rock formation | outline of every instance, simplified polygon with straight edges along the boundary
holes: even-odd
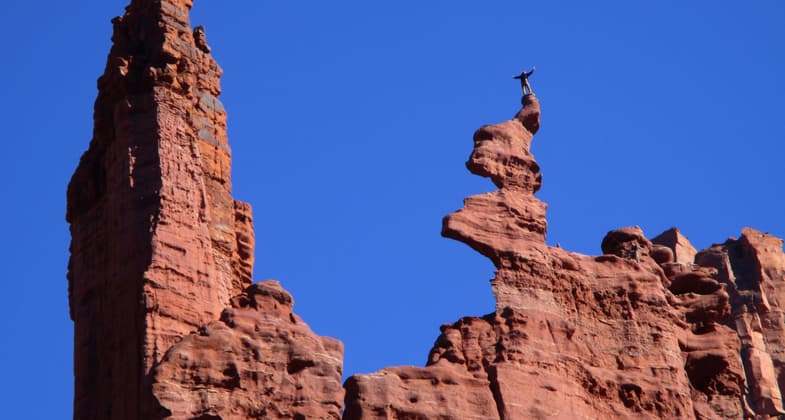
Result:
[[[472,173],[490,178],[499,190],[466,198],[463,209],[444,217],[443,236],[461,241],[489,258],[497,269],[491,283],[497,304],[492,313],[443,325],[424,367],[394,367],[350,377],[341,388],[343,347],[337,340],[317,336],[292,311],[293,299],[275,280],[252,284],[254,236],[250,205],[232,199],[225,111],[219,100],[221,70],[212,58],[204,27],[190,28],[191,0],[133,0],[123,16],[114,20],[113,45],[104,75],[99,79],[93,138],[69,185],[67,217],[72,234],[68,279],[71,316],[75,323],[75,419],[339,419],[429,419],[764,418],[784,415],[785,357],[785,265],[782,240],[747,227],[739,237],[698,252],[676,227],[649,240],[637,226],[611,230],[601,242],[602,256],[586,256],[546,245],[546,205],[534,197],[543,180],[529,147],[540,126],[540,104],[532,94],[524,96],[521,110],[509,121],[479,128],[467,167]]]
[[[154,367],[152,374],[154,395],[172,418],[197,418],[210,415],[227,418],[339,418],[343,404],[341,383],[343,346],[336,339],[315,336],[301,319],[292,313],[293,299],[276,281],[265,281],[251,286],[241,295],[232,299],[232,305],[223,312],[220,319],[201,328],[197,333],[186,336],[168,351],[161,362]]]
[[[684,264],[688,264],[693,263],[697,251],[692,245],[686,237],[682,235],[678,228],[673,227],[652,239],[652,243],[668,248],[673,256],[673,261]]]
[[[226,113],[219,99],[221,69],[210,56],[203,30],[191,31],[189,16],[192,0],[133,0],[123,16],[114,19],[113,45],[103,77],[99,78],[92,140],[69,185],[67,215],[72,235],[68,277],[71,318],[75,321],[75,382],[74,419],[120,419],[244,417],[294,418],[298,416],[334,418],[340,417],[342,347],[336,340],[317,337],[291,311],[291,297],[273,284],[251,286],[254,239],[250,205],[232,199],[230,174],[231,156],[226,134]]]
[[[781,290],[785,285],[785,256],[782,251],[782,241],[747,228],[739,241],[731,240],[698,253],[675,227],[648,241],[638,226],[611,231],[602,241],[602,257],[581,255],[545,245],[546,205],[534,197],[541,185],[540,169],[529,149],[539,126],[540,106],[533,94],[523,97],[523,108],[512,120],[478,129],[474,136],[474,149],[466,166],[472,173],[490,178],[500,190],[466,198],[463,209],[444,217],[443,236],[464,242],[493,261],[497,271],[491,282],[497,303],[495,312],[482,317],[468,317],[443,326],[424,368],[409,367],[389,368],[370,375],[354,375],[346,381],[346,419],[405,418],[490,419],[556,418],[567,419],[626,418],[742,418],[752,416],[773,416],[782,412],[781,386],[785,384],[782,353],[785,318],[779,304]]]

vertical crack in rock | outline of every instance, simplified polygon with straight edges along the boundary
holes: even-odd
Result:
[[[317,336],[290,311],[292,302],[266,301],[259,296],[289,295],[276,285],[252,286],[254,235],[250,205],[232,199],[231,155],[226,134],[226,113],[219,99],[221,69],[212,58],[203,27],[193,31],[188,17],[193,0],[133,0],[122,16],[113,19],[113,43],[104,74],[98,79],[98,96],[95,103],[93,137],[69,185],[67,215],[72,237],[68,276],[70,313],[75,325],[74,371],[75,379],[74,419],[115,419],[264,417],[269,418],[339,418],[343,393],[341,386],[342,345],[335,340]],[[253,332],[243,329],[253,324]]]
[[[782,397],[785,381],[785,310],[782,306],[785,295],[785,256],[782,250],[783,240],[750,228],[744,228],[739,239],[729,238],[725,243],[714,245],[696,254],[695,261],[699,266],[710,268],[717,271],[717,278],[726,285],[729,292],[731,315],[727,323],[736,333],[740,342],[739,352],[743,366],[750,410],[759,415],[779,416],[784,414]]]
[[[496,404],[497,414],[500,420],[510,420],[505,410],[504,395],[502,394],[501,387],[499,380],[498,372],[495,365],[491,365],[487,371],[490,384],[490,389]]]

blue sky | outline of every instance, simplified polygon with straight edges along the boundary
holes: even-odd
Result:
[[[235,197],[253,204],[257,239],[256,280],[276,278],[294,295],[296,312],[318,333],[339,338],[346,344],[346,373],[370,372],[386,366],[424,363],[441,324],[492,311],[492,264],[462,244],[439,237],[442,216],[461,207],[463,197],[493,189],[489,181],[469,174],[464,167],[476,128],[510,118],[519,108],[519,89],[511,76],[536,64],[532,84],[543,106],[542,127],[532,146],[545,178],[538,197],[549,204],[549,242],[577,252],[596,254],[607,230],[639,224],[650,237],[677,225],[699,249],[737,234],[747,225],[785,238],[785,3],[780,1],[732,2],[728,1],[594,2],[446,1],[232,2],[197,0],[191,23],[205,25],[214,55],[225,71],[222,99],[228,111]],[[70,418],[72,398],[72,324],[68,317],[66,278],[69,236],[64,218],[66,185],[91,137],[95,80],[102,72],[109,46],[111,18],[122,13],[126,0],[47,1],[7,3],[0,37],[4,42],[0,78],[5,84],[0,110],[5,139],[0,168],[5,238],[2,243],[5,300],[1,316],[4,340],[0,355],[8,367],[0,396],[7,418]]]

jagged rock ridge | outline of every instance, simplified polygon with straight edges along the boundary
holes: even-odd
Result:
[[[523,109],[511,120],[479,129],[474,136],[474,149],[466,167],[473,173],[490,178],[500,190],[466,198],[464,208],[445,217],[442,235],[464,242],[487,257],[496,265],[495,277],[491,282],[497,303],[495,312],[483,317],[467,317],[442,327],[424,368],[409,367],[389,368],[370,375],[354,375],[346,381],[346,419],[403,418],[492,419],[555,418],[576,419],[652,417],[659,418],[735,418],[775,416],[782,412],[783,334],[785,316],[779,305],[781,289],[785,284],[785,257],[780,239],[746,228],[741,238],[697,252],[677,228],[662,233],[650,241],[637,226],[609,232],[602,242],[603,256],[588,256],[546,246],[545,204],[533,197],[542,184],[539,167],[529,149],[539,127],[540,105],[532,94],[522,99]]]
[[[252,285],[254,237],[250,206],[231,198],[231,155],[226,136],[226,113],[219,99],[221,69],[211,57],[204,30],[192,31],[188,17],[192,0],[133,0],[123,16],[114,19],[113,45],[103,76],[99,79],[92,140],[69,185],[67,215],[72,235],[68,277],[71,318],[75,321],[75,384],[74,419],[226,418],[320,418],[340,418],[342,345],[334,340],[316,336],[291,311],[292,299],[275,284]]]

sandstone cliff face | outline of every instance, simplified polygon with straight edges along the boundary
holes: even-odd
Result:
[[[270,394],[268,379],[255,382],[240,381],[243,391],[234,395],[233,382],[221,389],[239,398],[242,393],[267,395],[280,418],[293,418],[298,411],[286,407],[297,404],[304,394],[324,401],[324,416],[337,417],[334,401],[342,400],[340,383],[341,345],[316,336],[288,310],[265,312],[254,335],[240,328],[226,327],[232,319],[253,319],[258,308],[244,300],[256,302],[260,289],[247,289],[252,283],[254,237],[250,206],[231,198],[231,156],[226,134],[226,113],[219,99],[221,69],[211,57],[203,31],[192,31],[189,20],[191,0],[133,0],[123,16],[114,19],[113,45],[104,74],[98,81],[99,94],[95,104],[95,128],[89,150],[84,154],[69,185],[67,219],[71,226],[72,239],[68,278],[71,316],[75,323],[75,419],[150,418],[185,412],[175,401],[191,400],[190,409],[221,416],[250,417],[258,407],[265,405],[263,396],[253,405],[204,402],[205,384],[192,384],[183,372],[206,378],[213,377],[191,365],[161,364],[165,354],[188,354],[187,345],[207,356],[210,350],[198,347],[205,341],[234,349],[236,358],[247,357],[240,344],[258,348],[255,361],[233,362],[238,374],[265,371],[264,364],[275,366],[291,352],[308,353],[314,358],[300,357],[306,365],[292,377],[326,377],[324,386],[311,385],[288,396]],[[284,333],[277,323],[296,323]],[[230,363],[230,355],[222,353],[221,362]],[[277,393],[289,388],[273,386]]]
[[[252,284],[254,236],[250,205],[232,199],[225,112],[219,100],[221,70],[212,59],[204,29],[190,30],[190,0],[133,0],[123,16],[114,20],[114,44],[99,86],[93,139],[69,185],[67,218],[72,234],[68,279],[71,316],[75,323],[75,419],[244,419],[427,419],[764,418],[782,415],[785,378],[785,260],[782,240],[747,227],[740,237],[697,251],[676,227],[649,240],[637,226],[610,231],[602,241],[603,256],[586,256],[546,245],[546,205],[534,197],[543,182],[530,146],[540,126],[540,102],[532,95],[524,96],[522,109],[512,120],[478,129],[467,168],[474,174],[490,178],[499,190],[466,198],[463,209],[444,217],[443,235],[463,242],[489,258],[497,269],[491,283],[497,303],[492,313],[443,325],[424,367],[391,367],[372,374],[351,376],[341,388],[343,347],[337,340],[317,336],[292,312],[293,298],[274,281]]]
[[[738,418],[776,415],[782,411],[782,351],[783,312],[779,309],[780,290],[785,284],[785,258],[780,240],[747,228],[740,238],[698,253],[676,228],[648,240],[637,226],[610,232],[602,241],[603,257],[586,256],[546,246],[546,206],[533,196],[542,184],[538,166],[529,149],[539,125],[540,106],[534,95],[524,96],[522,109],[512,120],[478,129],[474,137],[474,150],[466,166],[473,173],[490,178],[500,190],[466,198],[463,209],[445,217],[442,235],[464,242],[493,261],[497,272],[491,282],[497,303],[495,312],[483,317],[468,317],[442,327],[425,367],[388,368],[374,374],[351,376],[346,383],[346,419],[398,418],[493,419],[551,418],[578,419],[649,417],[664,418]]]
[[[730,295],[731,317],[725,321],[735,330],[741,343],[739,350],[749,390],[749,400],[753,410],[758,414],[773,415],[784,414],[782,396],[785,383],[785,358],[783,354],[785,331],[784,293],[785,287],[785,256],[782,251],[783,240],[750,228],[744,228],[739,239],[729,239],[723,244],[713,246],[698,253],[695,260],[698,265],[716,270],[718,280],[726,285]]]

